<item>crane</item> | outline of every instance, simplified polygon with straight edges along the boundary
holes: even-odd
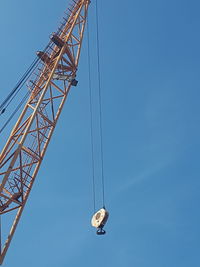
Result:
[[[1,231],[0,258],[0,264],[2,264],[16,229],[26,203],[43,159],[66,100],[71,87],[77,85],[76,76],[79,60],[90,0],[72,0],[72,4],[67,10],[64,20],[57,32],[52,34],[47,48],[43,51],[38,51],[37,54],[39,61],[37,68],[27,85],[27,89],[30,95],[16,123],[13,128],[7,141],[0,155],[0,217],[2,218],[8,214],[12,222],[11,227],[8,231],[8,234]]]

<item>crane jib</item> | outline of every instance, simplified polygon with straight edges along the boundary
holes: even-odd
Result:
[[[89,0],[72,0],[72,5],[67,10],[63,21],[57,32],[52,35],[46,50],[38,53],[39,61],[36,69],[30,78],[28,83],[25,84],[30,95],[16,123],[13,128],[7,141],[0,155],[0,216],[3,221],[5,215],[9,213],[9,217],[12,221],[12,226],[7,234],[2,227],[1,231],[2,235],[1,237],[2,247],[0,247],[0,264],[2,264],[5,256],[10,244],[33,185],[41,164],[43,160],[49,143],[61,113],[71,87],[77,85],[76,74],[78,66],[82,44],[88,9],[90,2]],[[6,112],[5,111],[2,106],[2,112]]]

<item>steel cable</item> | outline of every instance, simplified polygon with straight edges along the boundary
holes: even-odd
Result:
[[[16,113],[20,108],[26,100],[30,94],[30,92],[27,92],[27,93],[20,102],[19,104],[14,111],[10,116],[3,126],[0,128],[0,134],[1,134],[8,124],[12,119]]]
[[[91,146],[91,151],[92,169],[92,178],[93,192],[93,196],[94,214],[96,210],[96,201],[95,184],[95,174],[94,157],[94,144],[93,127],[93,120],[92,103],[92,93],[91,76],[91,65],[90,48],[90,42],[89,23],[89,19],[87,19],[87,39],[88,57],[88,74],[89,92],[90,112],[90,128]]]
[[[39,58],[35,58],[35,59],[23,76],[11,92],[8,96],[3,102],[0,106],[0,115],[2,115],[13,100],[33,73],[37,67],[41,59]],[[4,124],[0,129],[0,135],[12,119],[16,113],[21,107],[31,93],[29,90],[24,97],[22,99],[14,111],[7,120]],[[48,47],[49,47],[50,43],[44,48],[43,52],[47,51]]]
[[[32,71],[38,62],[39,60],[39,58],[36,58],[25,73],[17,84],[13,89],[2,103],[0,106],[0,111],[2,115],[3,112],[1,111],[5,111],[5,110],[10,104],[15,97],[21,89],[25,83],[32,73]]]
[[[98,78],[98,82],[99,100],[99,114],[100,120],[99,118],[100,130],[100,135],[101,159],[101,163],[102,181],[102,196],[103,208],[105,205],[105,188],[104,169],[104,161],[103,142],[103,138],[102,119],[102,108],[101,89],[101,82],[100,63],[100,56],[99,37],[99,24],[98,5],[98,0],[96,0],[96,32],[97,50],[97,58]]]
[[[6,109],[22,88],[26,82],[30,77],[34,71],[37,67],[38,64],[41,59],[37,57],[36,57],[30,66],[19,81],[13,89],[2,103],[0,106],[0,115],[2,115],[5,111]],[[44,52],[46,52],[48,48],[49,47],[51,42],[50,41],[43,51]]]

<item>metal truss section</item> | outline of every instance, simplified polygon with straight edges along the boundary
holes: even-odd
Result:
[[[68,94],[71,87],[77,85],[76,75],[80,54],[87,15],[88,8],[90,0],[73,0],[72,4],[65,14],[64,20],[57,32],[52,34],[50,42],[46,50],[37,52],[40,62],[36,71],[30,79],[26,89],[30,91],[30,96],[17,122],[14,127],[0,156],[0,215],[2,219],[8,212],[12,222],[10,230],[7,235],[2,229],[1,233],[3,242],[3,245],[0,250],[0,264],[2,264],[7,251],[32,187],[42,161],[55,128]]]

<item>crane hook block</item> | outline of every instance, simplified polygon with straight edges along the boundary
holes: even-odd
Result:
[[[94,214],[92,218],[91,223],[93,227],[97,228],[97,235],[104,235],[106,233],[104,229],[103,231],[103,228],[105,225],[108,219],[109,215],[108,211],[104,208],[101,209]]]

